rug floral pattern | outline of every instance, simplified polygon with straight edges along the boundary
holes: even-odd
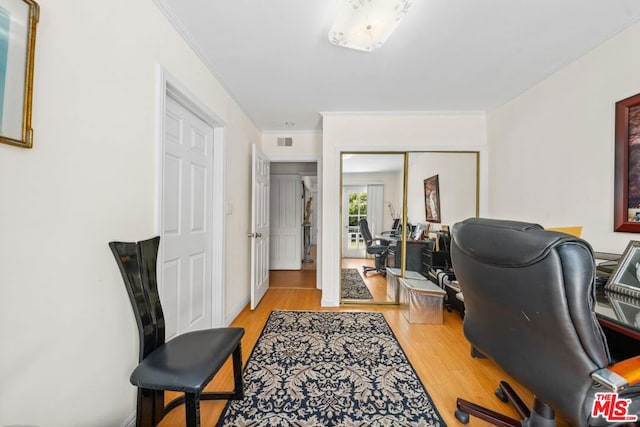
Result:
[[[372,299],[373,297],[357,269],[351,268],[341,269],[341,279],[342,299]]]
[[[381,313],[359,312],[325,312],[273,311],[244,370],[245,399],[229,402],[219,421],[217,426],[441,426],[445,426],[425,389]]]

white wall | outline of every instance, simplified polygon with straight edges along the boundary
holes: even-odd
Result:
[[[323,144],[322,193],[323,197],[321,234],[324,244],[322,248],[323,306],[339,306],[338,288],[340,269],[340,208],[340,151],[397,151],[446,150],[456,149],[481,151],[481,174],[480,197],[481,215],[484,204],[486,187],[485,166],[486,158],[483,154],[486,147],[486,124],[484,114],[474,113],[465,114],[411,113],[398,114],[388,113],[323,113]]]
[[[0,425],[25,424],[53,427],[119,426],[135,409],[135,390],[127,380],[138,358],[137,330],[120,274],[106,243],[114,239],[130,240],[147,238],[156,234],[157,82],[159,63],[199,99],[201,103],[227,123],[226,183],[234,189],[226,194],[234,212],[227,217],[227,278],[226,306],[229,313],[244,305],[249,297],[248,239],[240,238],[248,228],[249,144],[260,140],[259,133],[151,1],[133,2],[128,1],[40,0],[41,10],[36,47],[33,125],[35,130],[34,149],[28,150],[0,145],[0,263]]]
[[[409,153],[408,164],[407,205],[407,221],[413,224],[426,222],[426,216],[424,194],[424,179],[435,175],[439,176],[441,224],[434,224],[432,229],[439,229],[440,225],[452,225],[462,220],[476,215],[476,183],[477,179],[476,154],[472,153]]]
[[[613,233],[614,148],[614,103],[640,92],[640,55],[636,54],[640,41],[640,22],[626,30],[505,105],[488,115],[488,138],[490,150],[490,190],[489,209],[491,216],[536,222],[546,226],[583,225],[583,237],[590,242],[595,250],[621,253],[630,239],[639,239],[636,233]]]
[[[262,150],[265,155],[271,159],[279,161],[296,160],[300,161],[307,160],[320,160],[322,153],[322,132],[300,131],[267,131],[262,133]],[[294,144],[290,147],[282,147],[277,145],[277,138],[291,137]]]

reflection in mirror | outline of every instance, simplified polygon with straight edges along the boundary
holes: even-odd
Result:
[[[479,154],[475,152],[433,152],[429,153],[409,153],[407,164],[407,220],[415,229],[406,243],[406,261],[404,273],[405,277],[417,276],[420,281],[427,279],[443,288],[446,293],[446,304],[449,309],[455,309],[462,312],[463,307],[457,298],[459,288],[446,284],[455,277],[449,252],[450,242],[449,227],[455,223],[470,217],[478,216],[478,166]],[[399,298],[401,307],[409,303],[407,293],[401,288]]]
[[[391,298],[387,295],[386,272],[387,265],[395,265],[395,257],[400,258],[397,234],[402,216],[404,173],[404,153],[397,154],[342,154],[342,244],[341,301],[353,303],[397,303],[395,297]]]
[[[477,177],[478,152],[411,152],[408,156],[407,207],[407,214],[408,222],[414,225],[419,224],[425,224],[430,225],[430,231],[439,230],[442,225],[452,225],[467,218],[477,216],[478,210]],[[438,188],[437,196],[433,191],[436,184]]]
[[[343,303],[387,303],[398,304],[398,277],[421,279],[428,277],[429,268],[450,268],[445,228],[466,218],[478,216],[478,178],[479,152],[412,152],[407,154],[406,191],[405,186],[405,153],[342,154],[342,258],[341,299]],[[403,206],[407,206],[406,225],[403,233]]]

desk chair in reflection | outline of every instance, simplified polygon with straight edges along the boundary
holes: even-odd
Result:
[[[360,219],[359,226],[360,232],[363,237],[366,247],[366,253],[374,255],[374,266],[363,266],[363,273],[366,277],[367,272],[374,271],[386,276],[386,261],[389,249],[389,241],[379,238],[373,238],[369,228],[367,219]]]
[[[481,407],[462,399],[457,400],[456,418],[465,424],[471,415],[500,426],[555,427],[555,410],[575,427],[621,425],[591,413],[597,393],[618,392],[618,399],[630,399],[627,414],[640,415],[640,356],[612,364],[606,340],[593,312],[595,265],[591,247],[584,240],[564,233],[545,231],[538,225],[519,222],[473,218],[454,225],[451,252],[453,267],[462,289],[465,304],[464,333],[474,348],[489,358],[535,395],[532,413],[508,384],[502,381],[496,395],[503,401],[511,401],[524,421],[516,420]]]

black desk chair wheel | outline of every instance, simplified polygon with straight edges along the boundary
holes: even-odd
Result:
[[[136,427],[156,426],[166,413],[185,402],[186,422],[187,427],[200,427],[200,400],[243,399],[241,340],[245,330],[241,328],[217,328],[185,333],[165,342],[165,323],[157,289],[156,270],[159,236],[149,240],[138,242],[113,242],[109,243],[121,272],[131,302],[138,327],[140,338],[139,364],[132,373],[130,379],[131,383],[138,387]],[[233,359],[234,379],[234,392],[204,392],[203,390],[231,355]],[[164,390],[181,392],[185,395],[175,399],[164,407]]]
[[[572,427],[628,425],[595,410],[594,402],[598,401],[603,410],[606,406],[602,398],[628,399],[627,416],[640,416],[640,356],[613,364],[605,337],[593,312],[594,302],[595,263],[591,246],[583,240],[563,233],[543,230],[538,224],[473,218],[454,225],[451,254],[454,270],[464,293],[465,313],[463,327],[465,336],[476,350],[493,361],[535,395],[531,411],[506,382],[501,382],[496,394],[502,401],[513,402],[522,420],[516,420],[461,399],[457,400],[456,418],[465,424],[471,415],[500,426],[555,427],[555,412],[561,414]]]

